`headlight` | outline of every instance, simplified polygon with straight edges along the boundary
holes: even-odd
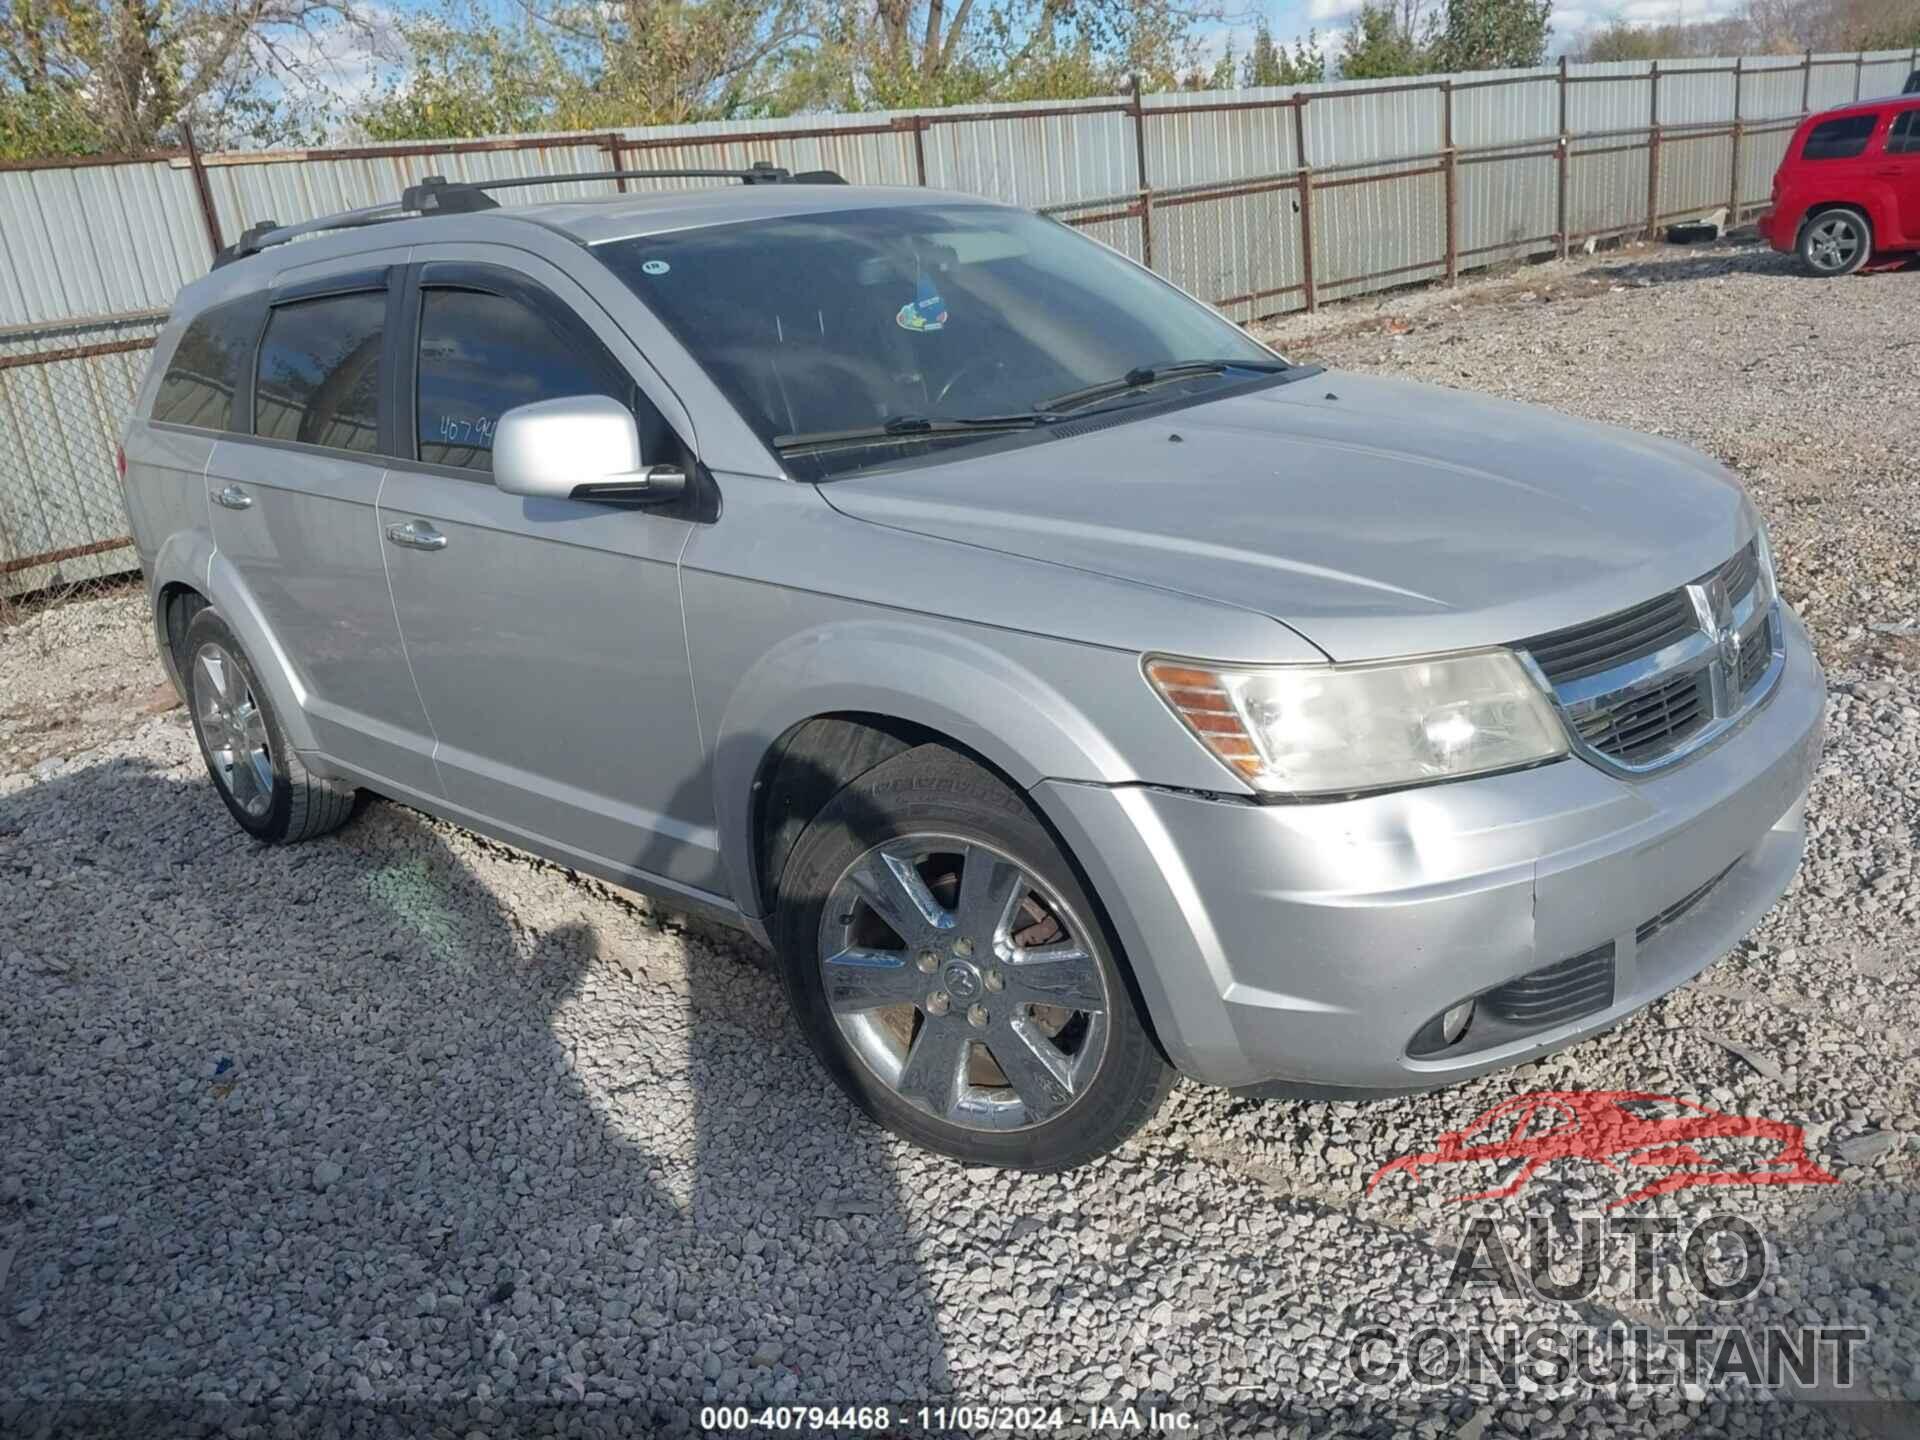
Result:
[[[1261,792],[1308,796],[1379,790],[1506,769],[1564,756],[1565,732],[1548,700],[1508,650],[1488,650],[1426,659],[1362,665],[1222,668],[1184,660],[1150,659],[1144,667],[1149,681],[1189,729],[1229,768]]]

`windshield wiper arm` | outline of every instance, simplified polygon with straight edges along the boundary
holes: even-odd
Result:
[[[1215,359],[1178,362],[1154,366],[1139,366],[1117,378],[1058,395],[1041,402],[1036,410],[1058,413],[1131,391],[1190,376],[1223,373],[1230,370],[1245,370],[1266,373],[1276,373],[1293,368],[1281,360],[1235,359]]]
[[[972,417],[931,417],[912,415],[897,416],[877,425],[839,430],[779,435],[771,442],[776,452],[784,453],[791,450],[876,443],[971,433],[1030,429],[1048,423],[1054,416],[1040,413]]]

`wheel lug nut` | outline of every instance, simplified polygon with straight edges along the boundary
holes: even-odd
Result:
[[[1004,987],[1004,978],[999,970],[989,970],[984,977],[984,986],[990,992],[1000,992]]]
[[[971,938],[961,937],[954,942],[952,948],[954,954],[958,957],[965,958],[971,955],[974,950],[974,943]]]
[[[935,991],[928,998],[926,1005],[927,1012],[934,1016],[944,1016],[949,1011],[949,996],[943,991]]]
[[[917,968],[923,973],[932,974],[937,967],[939,960],[938,954],[934,950],[928,949],[920,952],[917,958]]]
[[[989,1019],[988,1012],[984,1006],[975,1004],[968,1012],[967,1018],[972,1026],[979,1028],[986,1026]]]

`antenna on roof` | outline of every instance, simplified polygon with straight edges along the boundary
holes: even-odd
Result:
[[[797,175],[765,161],[756,161],[746,169],[688,169],[616,170],[454,182],[443,176],[431,176],[405,188],[399,201],[284,226],[268,219],[248,228],[233,245],[221,251],[214,261],[215,268],[307,234],[357,227],[410,217],[474,213],[500,207],[488,192],[510,188],[632,179],[731,179],[746,184],[845,184],[844,179],[831,171],[812,171]]]

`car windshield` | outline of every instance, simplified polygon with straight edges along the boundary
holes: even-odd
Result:
[[[876,208],[752,221],[603,243],[594,252],[654,310],[792,473],[813,481],[912,458],[941,457],[1046,427],[1050,401],[1064,414],[1205,395],[1286,367],[1237,327],[1119,256],[1050,220],[1009,208],[959,204]]]

